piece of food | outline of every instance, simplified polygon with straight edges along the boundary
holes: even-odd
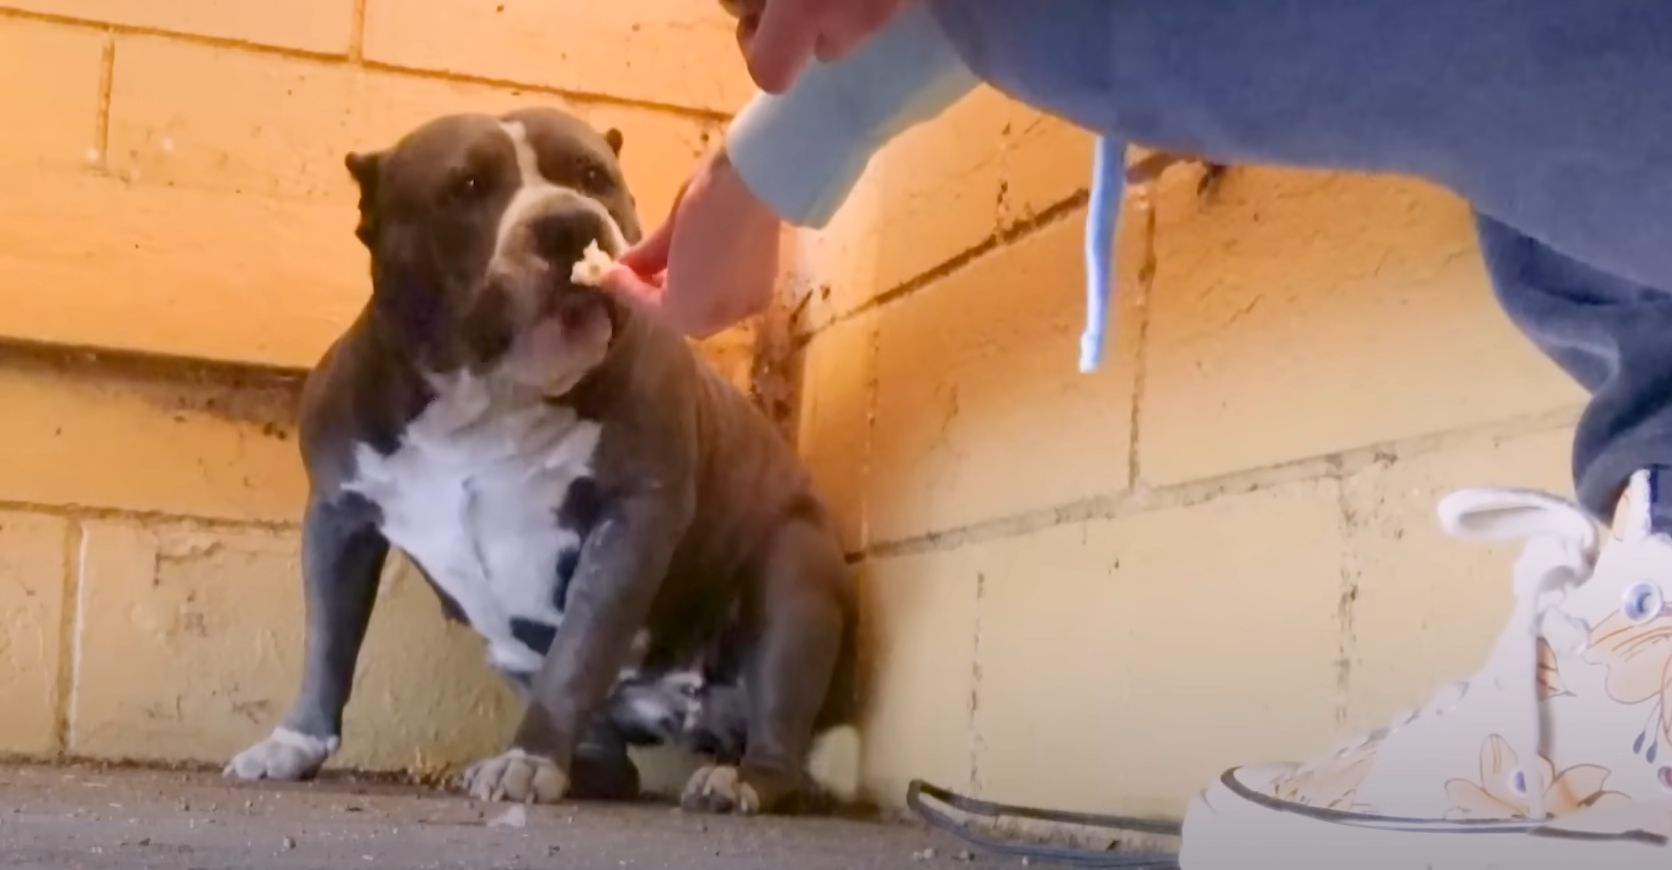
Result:
[[[613,264],[613,260],[601,250],[595,239],[583,252],[581,259],[574,264],[571,274],[571,282],[578,285],[596,287],[601,285],[606,274]]]

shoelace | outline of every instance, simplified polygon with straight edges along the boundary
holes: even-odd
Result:
[[[1514,681],[1505,687],[1524,699],[1525,717],[1511,743],[1521,761],[1517,791],[1525,791],[1529,820],[1542,821],[1548,816],[1545,800],[1548,787],[1539,761],[1546,749],[1539,686],[1538,642],[1543,637],[1555,647],[1574,653],[1582,648],[1587,628],[1558,609],[1568,592],[1587,581],[1593,573],[1600,539],[1596,525],[1576,506],[1548,494],[1527,490],[1484,488],[1457,491],[1440,501],[1439,512],[1443,528],[1455,537],[1488,541],[1524,541],[1513,571],[1515,605],[1495,645],[1488,666],[1476,679],[1491,674],[1498,681]],[[1419,717],[1418,709],[1407,709],[1395,715],[1388,725],[1346,740],[1337,752],[1349,751],[1379,739]],[[1442,687],[1419,712],[1445,712],[1466,696],[1470,681],[1459,681]]]
[[[1113,249],[1125,188],[1125,143],[1101,135],[1095,142],[1093,176],[1090,189],[1084,248],[1087,285],[1085,326],[1080,341],[1080,371],[1085,374],[1097,370],[1101,364],[1113,293]]]
[[[1514,569],[1515,605],[1500,643],[1514,644],[1507,662],[1511,673],[1521,686],[1517,693],[1522,696],[1527,717],[1517,749],[1528,805],[1528,817],[1534,821],[1546,819],[1545,793],[1552,783],[1544,782],[1543,767],[1536,762],[1546,751],[1538,678],[1538,642],[1540,638],[1569,624],[1547,625],[1546,615],[1564,616],[1556,608],[1568,591],[1590,578],[1596,554],[1587,550],[1585,542],[1562,536],[1543,536],[1528,539]]]

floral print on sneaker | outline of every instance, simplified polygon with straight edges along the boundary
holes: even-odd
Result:
[[[1641,499],[1621,504],[1627,533],[1603,547],[1583,509],[1555,497],[1522,490],[1473,490],[1454,497],[1440,512],[1447,529],[1462,537],[1501,540],[1519,536],[1528,539],[1514,570],[1517,607],[1482,669],[1472,677],[1442,686],[1422,708],[1397,713],[1386,726],[1360,735],[1331,755],[1299,767],[1239,769],[1239,781],[1282,804],[1325,811],[1311,815],[1324,824],[1356,824],[1338,813],[1400,823],[1432,822],[1424,836],[1469,830],[1477,822],[1492,830],[1565,831],[1614,837],[1634,831],[1661,832],[1672,817],[1672,541],[1641,523]],[[1505,735],[1522,735],[1526,743],[1508,741]]]
[[[1525,789],[1526,777],[1521,773],[1518,755],[1501,736],[1494,734],[1488,737],[1481,747],[1479,782],[1454,778],[1444,786],[1452,804],[1445,817],[1451,820],[1497,820],[1529,818],[1529,806]],[[1584,764],[1572,766],[1557,773],[1548,758],[1539,755],[1537,762],[1543,774],[1542,781],[1549,783],[1544,795],[1546,808],[1551,816],[1559,817],[1577,810],[1615,801],[1630,803],[1626,795],[1604,789],[1611,772],[1602,766]]]
[[[1555,653],[1548,641],[1539,637],[1537,644],[1538,687],[1541,700],[1570,695],[1561,678]]]
[[[1273,786],[1272,795],[1278,799],[1297,804],[1335,810],[1359,812],[1374,812],[1369,807],[1356,803],[1357,790],[1373,765],[1381,741],[1371,740],[1362,745],[1315,766],[1298,770],[1278,780]]]
[[[1606,693],[1616,702],[1628,706],[1654,702],[1643,728],[1635,737],[1632,750],[1650,763],[1662,760],[1663,752],[1672,753],[1672,613],[1668,613],[1656,587],[1640,584],[1656,594],[1640,593],[1637,586],[1628,591],[1627,605],[1593,628],[1584,658],[1586,663],[1607,667]]]

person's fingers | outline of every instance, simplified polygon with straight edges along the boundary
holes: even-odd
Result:
[[[758,14],[738,20],[736,27],[736,38],[740,52],[747,60],[751,50],[751,45],[759,24]]]
[[[617,258],[617,263],[630,269],[641,276],[649,276],[658,274],[666,270],[677,225],[677,210],[655,230],[636,244],[630,247]]]
[[[812,57],[818,31],[817,0],[774,0],[764,6],[751,36],[745,39],[747,68],[757,87],[770,94],[781,94],[788,89]]]
[[[902,0],[850,0],[840,8],[840,14],[832,14],[819,21],[813,55],[820,63],[839,63],[884,27],[903,5]]]
[[[689,292],[689,285],[681,285],[687,287],[687,292],[680,292],[676,289],[661,292],[651,303],[658,315],[688,337],[698,340],[704,340],[729,328],[748,315],[735,310],[738,302],[724,297],[720,298]]]
[[[618,266],[624,267],[642,278],[657,275],[666,270],[677,222],[671,218],[649,235],[623,253],[616,261]]]
[[[637,244],[632,246],[618,258],[617,262],[627,266],[641,276],[658,275],[666,270],[681,207],[694,179],[706,173],[710,164],[705,163],[681,184],[676,193],[666,218],[660,226]]]
[[[665,273],[657,273],[647,276],[641,275],[632,268],[618,263],[605,273],[601,286],[607,291],[651,302],[658,302],[665,288]]]

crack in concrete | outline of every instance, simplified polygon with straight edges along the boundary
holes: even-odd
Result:
[[[986,581],[985,573],[977,572],[974,607],[975,611],[974,618],[968,729],[968,787],[973,795],[981,795],[983,791],[979,763],[983,742],[979,725],[980,701],[983,678],[982,662],[983,610]]]
[[[367,0],[352,0],[349,45],[347,51],[347,57],[350,62],[358,63],[364,61],[364,43]]]
[[[1338,728],[1345,724],[1349,713],[1349,701],[1352,673],[1352,658],[1356,645],[1355,617],[1361,572],[1356,548],[1344,548],[1338,559],[1340,573],[1337,612],[1336,700],[1335,721]],[[1347,480],[1350,475],[1339,460],[1334,460],[1332,476],[1336,487],[1337,504],[1341,525],[1340,534],[1343,540],[1349,540],[1360,524],[1347,491]],[[1373,465],[1385,464],[1391,458],[1381,453],[1372,460]]]
[[[1127,478],[1130,484],[1140,480],[1140,439],[1144,395],[1147,383],[1147,360],[1150,302],[1154,286],[1154,279],[1158,269],[1157,246],[1157,208],[1151,203],[1137,210],[1144,216],[1141,232],[1141,258],[1137,273],[1136,297],[1133,301],[1133,312],[1137,319],[1134,351],[1132,363],[1132,380],[1129,415],[1128,473]]]
[[[66,523],[64,542],[64,570],[56,644],[59,652],[58,671],[55,677],[53,704],[54,708],[54,749],[56,755],[64,755],[71,750],[74,722],[73,706],[79,674],[79,645],[76,640],[80,624],[81,570],[84,533],[79,523]]]
[[[95,168],[102,172],[108,171],[109,163],[108,157],[111,105],[114,83],[115,54],[116,48],[114,31],[108,31],[101,50],[99,76],[99,91],[95,119],[94,147],[97,158],[94,162]]]

